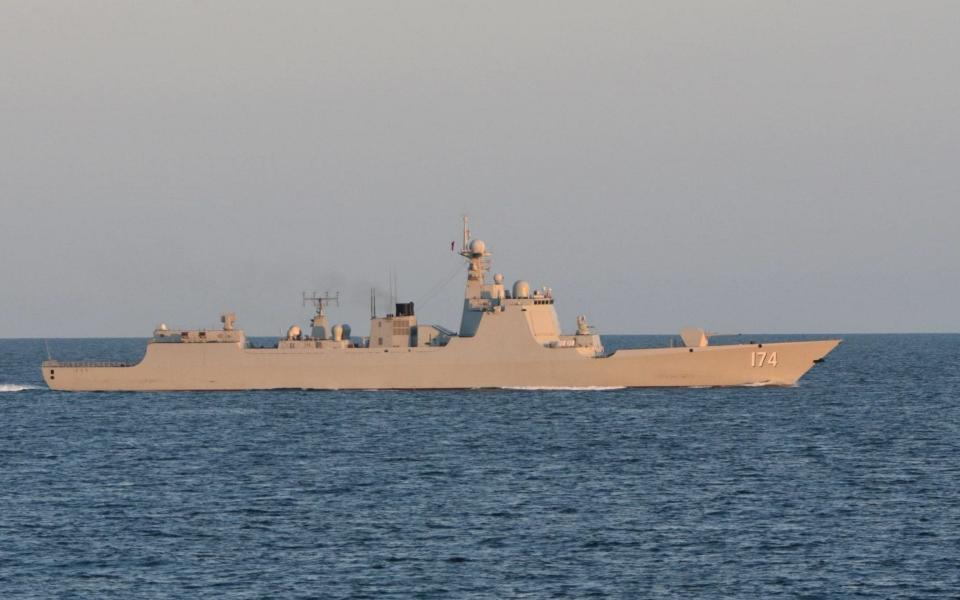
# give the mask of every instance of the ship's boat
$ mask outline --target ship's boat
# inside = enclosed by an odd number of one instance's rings
[[[459,332],[417,322],[413,303],[396,303],[394,313],[379,317],[373,308],[368,337],[353,338],[348,325],[329,325],[325,309],[340,296],[313,295],[303,298],[317,306],[308,335],[295,325],[272,348],[254,348],[236,327],[233,313],[221,316],[221,330],[172,330],[160,324],[147,345],[145,356],[138,364],[44,361],[41,370],[50,389],[85,391],[311,389],[587,388],[705,386],[792,385],[841,341],[837,340],[711,345],[706,331],[692,327],[681,331],[682,345],[649,349],[621,349],[608,354],[583,315],[578,317],[575,333],[562,334],[550,288],[534,290],[522,279],[508,288],[501,273],[487,281],[491,256],[482,240],[470,238],[466,222],[460,254],[467,260],[467,277]]]

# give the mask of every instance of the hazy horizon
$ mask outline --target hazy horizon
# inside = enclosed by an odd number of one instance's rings
[[[954,70],[960,51],[960,4],[943,2],[620,2],[482,3],[26,2],[4,0],[0,10],[0,337],[147,337],[160,321],[172,327],[217,327],[219,313],[233,310],[249,335],[273,336],[310,319],[301,291],[342,292],[330,320],[350,323],[355,335],[367,335],[369,288],[387,289],[390,271],[398,275],[400,301],[414,300],[421,322],[458,326],[465,269],[448,245],[459,238],[462,213],[493,254],[493,272],[553,288],[563,329],[571,331],[580,312],[603,334],[673,333],[690,324],[725,333],[956,333],[958,226],[960,219],[960,80]]]

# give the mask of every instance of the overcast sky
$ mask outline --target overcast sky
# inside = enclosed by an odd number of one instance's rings
[[[912,332],[960,330],[960,3],[951,1],[468,2],[0,1],[0,337],[147,336],[161,320],[173,327],[216,326],[220,311],[234,310],[247,333],[273,335],[311,316],[299,303],[301,290],[341,290],[344,302],[330,317],[366,335],[369,287],[387,288],[390,269],[397,271],[401,300],[415,300],[420,320],[457,327],[465,269],[446,281],[463,260],[448,250],[465,212],[492,252],[494,271],[554,288],[564,329],[582,312],[604,333],[664,333],[692,324],[723,332]]]

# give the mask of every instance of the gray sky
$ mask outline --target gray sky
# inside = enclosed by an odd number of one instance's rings
[[[465,211],[492,251],[495,271],[554,288],[565,330],[582,311],[605,333],[662,333],[693,324],[724,332],[807,332],[958,331],[960,190],[960,3],[924,1],[501,2],[51,2],[0,0],[0,337],[149,335],[155,325],[215,326],[219,312],[232,308],[248,333],[274,335],[311,314],[299,304],[302,289],[341,289],[345,304],[331,316],[366,335],[370,285],[386,288],[390,269],[397,270],[401,298],[416,300],[421,320],[457,326],[464,271],[425,304],[424,295],[462,262],[448,250]]]

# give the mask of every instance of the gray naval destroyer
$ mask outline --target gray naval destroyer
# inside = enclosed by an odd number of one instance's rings
[[[605,352],[600,339],[581,314],[577,319],[575,334],[562,334],[550,289],[533,290],[527,281],[518,281],[508,290],[500,273],[487,280],[491,255],[482,239],[471,239],[465,219],[461,254],[468,262],[460,331],[418,323],[412,303],[396,303],[394,313],[378,317],[374,308],[368,337],[351,338],[349,325],[329,325],[325,309],[331,296],[311,296],[317,308],[308,336],[295,325],[271,348],[253,347],[236,325],[233,313],[222,315],[220,330],[171,330],[162,324],[155,330],[141,362],[137,364],[44,361],[42,374],[50,389],[80,391],[316,389],[586,388],[792,385],[841,341],[835,340],[709,345],[709,333],[693,327],[681,331],[682,346]]]

